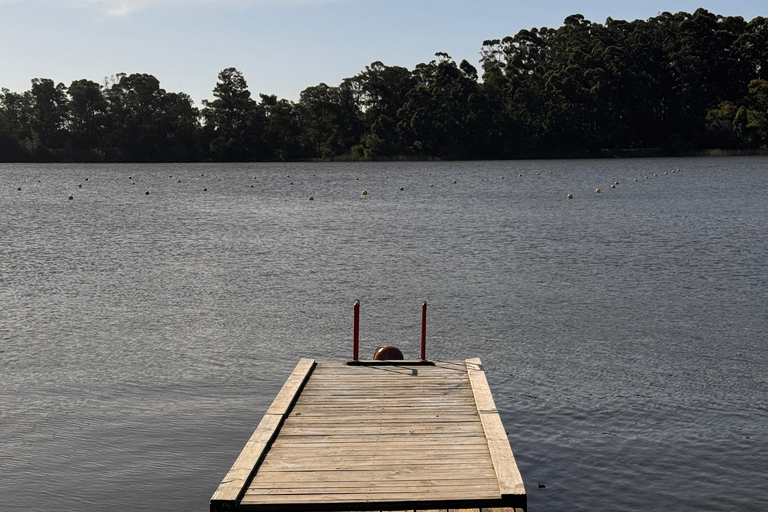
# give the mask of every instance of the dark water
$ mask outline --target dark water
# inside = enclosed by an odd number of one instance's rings
[[[207,510],[208,500],[299,358],[344,359],[351,355],[352,301],[362,300],[362,354],[384,343],[396,344],[412,357],[418,356],[420,301],[429,301],[428,355],[436,359],[482,358],[529,495],[530,511],[768,510],[768,226],[768,158],[712,159],[371,164],[168,165],[1,165],[0,172],[0,507],[4,510],[201,510]]]

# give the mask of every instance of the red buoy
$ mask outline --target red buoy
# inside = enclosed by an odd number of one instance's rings
[[[374,360],[382,361],[385,360],[403,360],[404,358],[402,352],[397,348],[393,346],[389,346],[380,347],[376,349],[374,356]]]

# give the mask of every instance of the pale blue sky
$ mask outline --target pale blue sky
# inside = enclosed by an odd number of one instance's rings
[[[334,86],[375,61],[408,67],[434,59],[435,52],[447,52],[457,61],[465,59],[477,66],[483,40],[513,35],[523,28],[560,26],[567,15],[578,13],[595,22],[604,23],[607,17],[626,20],[647,19],[661,12],[692,12],[701,6],[716,14],[741,16],[748,20],[768,14],[767,0],[568,1],[560,0],[521,1],[517,0],[171,0],[0,0],[0,86],[18,92],[29,90],[31,78],[49,78],[67,85],[81,77],[103,83],[104,77],[121,72],[153,74],[167,91],[189,93],[199,107],[201,99],[210,98],[219,71],[232,65],[243,72],[255,97],[261,92],[296,101],[304,88],[324,82]]]

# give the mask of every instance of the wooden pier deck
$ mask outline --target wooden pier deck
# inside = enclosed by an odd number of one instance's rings
[[[211,499],[211,510],[270,512],[285,511],[442,510],[501,509],[522,511],[526,509],[525,489],[479,359],[423,364],[417,361],[394,364],[351,364],[301,359],[241,453]]]

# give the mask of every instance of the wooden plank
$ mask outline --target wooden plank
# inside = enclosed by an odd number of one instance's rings
[[[503,425],[499,416],[484,372],[478,359],[467,360],[467,370],[485,435],[487,440],[490,454],[497,477],[502,498],[510,496],[525,496],[525,491],[523,481],[518,469]]]
[[[282,416],[265,414],[257,428],[212,497],[210,502],[236,502],[253,471],[256,463],[263,453],[266,447],[275,435],[282,420]]]
[[[259,468],[259,474],[266,472],[291,472],[306,471],[311,472],[324,470],[333,471],[358,471],[375,469],[379,471],[408,469],[414,471],[422,472],[442,471],[448,467],[456,471],[467,471],[473,474],[477,471],[483,471],[489,468],[493,471],[492,466],[487,462],[478,462],[476,458],[458,460],[412,461],[406,465],[400,460],[386,460],[376,461],[375,465],[371,464],[370,459],[354,460],[346,460],[337,462],[320,460],[294,461],[278,461],[266,460]]]
[[[219,506],[224,503],[234,504],[245,491],[245,487],[253,474],[266,449],[275,437],[287,413],[297,397],[302,385],[307,379],[315,365],[315,361],[310,359],[301,359],[257,427],[253,434],[229,471],[211,498],[211,507]]]
[[[360,489],[360,492],[340,492],[300,494],[282,494],[275,492],[267,494],[247,492],[241,500],[241,504],[254,504],[329,503],[380,502],[397,502],[422,500],[427,501],[478,500],[489,500],[489,490],[481,487],[476,489],[464,488],[443,488],[433,489],[428,492],[417,489],[405,491],[382,493],[376,493],[366,489]]]
[[[283,482],[287,480],[293,483],[300,482],[326,482],[330,481],[359,482],[379,482],[384,483],[398,481],[438,480],[457,480],[457,471],[445,471],[445,468],[427,473],[415,468],[404,467],[397,469],[390,468],[378,470],[367,469],[339,471],[335,470],[301,471],[283,472],[291,475],[279,474],[275,472],[259,473],[254,480],[251,487],[272,482]],[[495,472],[490,469],[473,474],[473,478],[484,479],[495,479]],[[465,475],[459,475],[460,479]]]
[[[279,494],[288,493],[302,494],[318,492],[355,492],[359,491],[389,493],[395,488],[398,492],[412,490],[431,490],[437,487],[460,488],[487,488],[495,492],[498,488],[494,474],[484,478],[479,476],[470,480],[452,475],[439,475],[416,479],[411,476],[404,478],[384,477],[389,473],[384,473],[380,476],[374,472],[370,472],[370,477],[365,480],[348,480],[340,481],[338,473],[332,478],[307,478],[307,472],[302,473],[281,473],[287,478],[281,479],[255,479],[249,487],[249,492],[280,491]],[[295,478],[296,474],[304,476],[300,479]]]
[[[316,364],[313,359],[302,358],[299,362],[274,400],[266,414],[285,415],[298,397],[298,393],[304,385]]]

